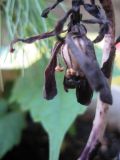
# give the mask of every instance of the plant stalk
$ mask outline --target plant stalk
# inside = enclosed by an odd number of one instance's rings
[[[107,123],[107,114],[109,109],[109,105],[105,103],[102,102],[98,96],[98,98],[96,112],[93,124],[93,128],[92,129],[87,143],[86,146],[78,160],[91,160],[95,157],[94,153],[97,147],[102,142],[105,130]],[[115,20],[114,11],[113,7],[112,0],[99,0],[105,12],[107,18],[110,22],[109,26],[109,30],[108,34],[105,35],[104,40],[104,44],[102,62],[102,66],[104,66],[105,73],[104,73],[107,79],[110,86],[111,86],[112,71],[115,55],[115,46],[114,48],[115,40]]]

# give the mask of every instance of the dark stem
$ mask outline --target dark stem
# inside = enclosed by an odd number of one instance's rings
[[[102,6],[105,11],[107,17],[110,22],[109,26],[109,30],[107,34],[106,33],[104,40],[105,38],[103,53],[102,64],[104,68],[104,73],[106,77],[107,79],[108,77],[109,86],[111,83],[111,78],[113,65],[115,54],[114,43],[115,45],[115,20],[113,7],[112,2],[111,0],[100,0],[100,2]],[[99,97],[97,105],[95,118],[94,120],[93,127],[91,132],[86,146],[78,160],[90,160],[90,157],[94,151],[98,143],[102,142],[103,137],[107,122],[107,115],[109,107],[109,105],[108,104],[101,101]]]
[[[44,33],[39,35],[34,35],[36,36],[29,37],[25,39],[19,38],[14,39],[11,43],[10,46],[10,52],[14,52],[14,50],[15,50],[13,46],[14,46],[15,43],[19,42],[28,43],[29,44],[34,42],[38,40],[45,39],[51,37],[56,36],[56,32],[54,29],[53,31]],[[68,30],[61,31],[60,29],[60,33],[64,33]]]
[[[52,6],[45,9],[43,11],[41,15],[42,17],[47,18],[50,11],[54,9],[57,5],[63,1],[65,0],[57,0]]]
[[[84,4],[84,1],[82,0],[72,0],[72,5],[73,13],[71,17],[71,21],[72,25],[74,25],[78,23],[80,23],[82,16],[81,18],[80,10],[80,6]]]

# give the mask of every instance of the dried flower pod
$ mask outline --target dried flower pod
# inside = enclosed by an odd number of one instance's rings
[[[57,54],[62,44],[62,42],[58,42],[57,44],[56,42],[54,49],[52,51],[52,55],[51,60],[47,67],[45,71],[45,82],[44,91],[43,95],[44,93],[44,98],[46,98],[48,100],[53,99],[53,97],[55,97],[57,93],[57,90],[55,76],[55,68],[57,65]]]
[[[62,50],[61,54],[64,60],[67,67],[66,73],[64,79],[64,85],[65,91],[68,91],[68,89],[76,89],[76,93],[77,101],[82,104],[84,105],[88,105],[91,101],[93,95],[93,91],[85,76],[85,75],[81,68],[79,63],[76,60],[76,59],[72,53],[67,43],[66,43],[62,45]],[[76,25],[78,26],[73,26],[71,30],[71,33],[73,37],[75,45],[79,48],[81,54],[83,54],[83,56],[90,53],[87,52],[85,41],[86,29],[81,25],[82,26]],[[94,54],[94,58],[96,58],[94,52],[90,54]],[[92,55],[87,55],[90,56]]]
[[[81,79],[79,84],[77,88],[76,86],[76,93],[77,101],[83,105],[89,105],[93,96],[93,91],[88,82],[86,78],[82,79]]]
[[[87,30],[82,23],[97,23],[101,26],[99,34],[94,41],[96,43],[102,40],[104,36],[108,31],[108,22],[102,13],[101,8],[95,4],[95,0],[91,0],[91,4],[87,4],[82,0],[72,0],[72,8],[68,10],[63,18],[59,20],[53,31],[45,33],[24,39],[19,38],[14,40],[11,44],[10,48],[12,53],[14,51],[13,44],[20,41],[26,43],[32,43],[36,41],[54,36],[56,36],[58,40],[52,51],[52,56],[50,62],[47,67],[45,71],[44,97],[48,100],[52,99],[57,94],[57,90],[55,76],[55,71],[61,72],[65,69],[57,64],[57,56],[59,51],[64,61],[66,66],[65,71],[64,81],[63,82],[65,91],[68,91],[68,89],[76,89],[76,93],[77,101],[82,104],[87,105],[89,104],[91,100],[93,95],[93,91],[97,91],[100,92],[100,97],[103,102],[110,104],[112,104],[112,97],[111,92],[109,86],[105,77],[107,74],[106,70],[104,66],[109,65],[110,61],[103,65],[102,72],[97,61],[94,48],[93,42],[86,37]],[[82,20],[82,15],[80,12],[80,6],[83,5],[86,11],[97,19],[86,20]],[[57,0],[54,4],[43,11],[42,16],[46,18],[51,10],[55,8],[59,3],[64,0]],[[70,16],[70,21],[67,30],[63,30],[65,23]],[[60,33],[66,32],[65,38],[60,37]]]
[[[110,104],[112,104],[112,97],[110,89],[105,77],[100,68],[95,55],[95,52],[93,44],[86,36],[86,33],[83,26],[82,26],[77,25],[73,27],[71,31],[68,35],[66,39],[66,42],[62,50],[62,54],[66,64],[68,68],[72,68],[76,71],[77,75],[75,76],[79,76],[80,82],[79,84],[80,86],[75,88],[77,89],[76,93],[77,99],[79,99],[79,102],[83,104],[82,100],[84,99],[84,104],[86,104],[90,103],[94,89],[95,90],[100,92],[100,97],[103,102]],[[78,93],[78,89],[79,87],[79,95]],[[79,97],[83,97],[84,98],[79,98]],[[78,31],[78,32],[75,31],[79,30]],[[66,85],[66,83],[63,84]],[[85,84],[86,81],[86,86]],[[65,87],[66,88],[69,86]],[[86,95],[85,93],[86,91]]]
[[[47,100],[49,100],[55,97],[57,93],[57,89],[55,77],[55,70],[62,71],[62,69],[57,63],[57,54],[61,51],[61,55],[63,58],[66,66],[66,70],[63,83],[65,91],[68,91],[68,89],[76,89],[76,93],[77,101],[82,104],[87,105],[89,104],[93,95],[93,91],[99,91],[101,101],[99,101],[93,127],[87,144],[80,158],[81,160],[94,159],[98,150],[101,145],[100,141],[103,137],[103,135],[106,123],[106,115],[108,108],[108,104],[112,104],[112,97],[110,88],[108,84],[107,77],[110,81],[113,61],[115,52],[114,41],[115,31],[114,26],[114,15],[111,0],[106,1],[104,0],[99,0],[102,5],[102,9],[100,6],[96,5],[95,0],[90,0],[90,5],[83,0],[72,0],[72,7],[66,12],[64,18],[60,19],[52,32],[45,33],[41,35],[36,36],[25,39],[18,39],[14,40],[11,44],[11,51],[14,52],[13,44],[19,41],[26,43],[31,43],[37,40],[39,40],[53,36],[56,36],[57,40],[58,40],[52,51],[52,56],[50,62],[47,67],[45,71],[45,75],[44,96]],[[104,62],[102,69],[100,68],[95,55],[95,52],[93,43],[96,43],[102,40],[105,37],[108,42],[107,46],[105,49],[105,54],[109,55],[108,60]],[[87,38],[86,33],[87,29],[82,25],[83,23],[94,24],[99,24],[100,28],[99,34],[93,42],[90,39]],[[65,0],[57,0],[52,6],[45,9],[42,14],[43,17],[46,18],[51,10],[55,8],[58,4]],[[82,5],[86,11],[91,15],[96,19],[82,20],[83,17],[80,11]],[[61,33],[63,32],[63,28],[69,17],[70,17],[68,26],[66,31],[66,35],[63,37],[61,37]],[[120,41],[120,37],[116,42],[116,43]],[[105,12],[101,12],[103,8]],[[106,37],[105,35],[109,33]],[[109,50],[107,52],[106,48]]]

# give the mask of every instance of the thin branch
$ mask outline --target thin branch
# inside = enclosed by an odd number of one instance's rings
[[[110,22],[109,26],[109,30],[108,34],[105,35],[104,42],[103,54],[102,61],[102,66],[104,66],[104,70],[107,72],[104,72],[105,75],[108,80],[109,85],[111,85],[111,78],[113,65],[115,54],[115,50],[114,46],[115,40],[115,20],[113,7],[112,2],[111,0],[100,0],[100,2],[102,6],[105,11],[107,17]],[[86,146],[82,154],[78,160],[91,160],[94,158],[91,156],[95,149],[98,144],[102,141],[107,122],[107,115],[109,107],[109,105],[105,103],[102,102],[98,96],[98,100],[97,105],[95,118],[93,123],[93,127],[90,135]],[[109,68],[108,70],[108,66],[109,64]],[[112,58],[109,58],[110,57]]]
[[[57,0],[53,5],[43,10],[43,11],[41,15],[42,17],[47,18],[50,11],[54,9],[57,5],[63,1],[65,0]]]
[[[34,42],[38,40],[45,39],[47,38],[56,36],[56,32],[54,29],[53,31],[44,33],[39,35],[34,35],[36,36],[29,37],[25,39],[19,38],[14,39],[11,43],[10,46],[10,52],[14,52],[15,49],[13,47],[15,43],[19,42],[28,43],[29,44]],[[61,31],[60,33],[64,33],[68,30],[63,30],[65,31]]]

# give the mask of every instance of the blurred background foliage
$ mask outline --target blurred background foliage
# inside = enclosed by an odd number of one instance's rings
[[[85,111],[86,107],[81,105],[77,103],[74,91],[69,91],[69,93],[65,93],[62,85],[63,81],[63,73],[57,73],[56,75],[58,90],[58,94],[53,101],[47,101],[43,99],[42,93],[44,82],[44,72],[45,68],[48,63],[50,56],[51,49],[55,41],[54,37],[48,40],[41,41],[34,44],[28,45],[19,43],[15,45],[16,50],[14,54],[11,55],[9,52],[9,45],[11,41],[16,37],[26,37],[38,34],[52,30],[52,29],[57,22],[59,16],[61,18],[69,4],[61,4],[57,11],[52,13],[47,20],[44,19],[40,16],[43,9],[44,8],[51,3],[43,0],[1,0],[0,3],[0,70],[0,94],[1,98],[0,99],[0,158],[3,158],[7,152],[20,143],[23,129],[27,127],[26,114],[29,112],[34,122],[39,122],[44,128],[48,135],[49,141],[49,160],[57,160],[59,156],[60,149],[65,135],[68,130],[72,135],[74,131],[73,127],[69,129],[74,122],[77,116],[81,114]],[[119,50],[116,55],[113,77],[113,83],[119,85],[120,85],[120,61]],[[99,62],[101,61],[102,53],[102,43],[95,46],[97,57]],[[96,33],[91,32],[88,34],[92,40]]]

